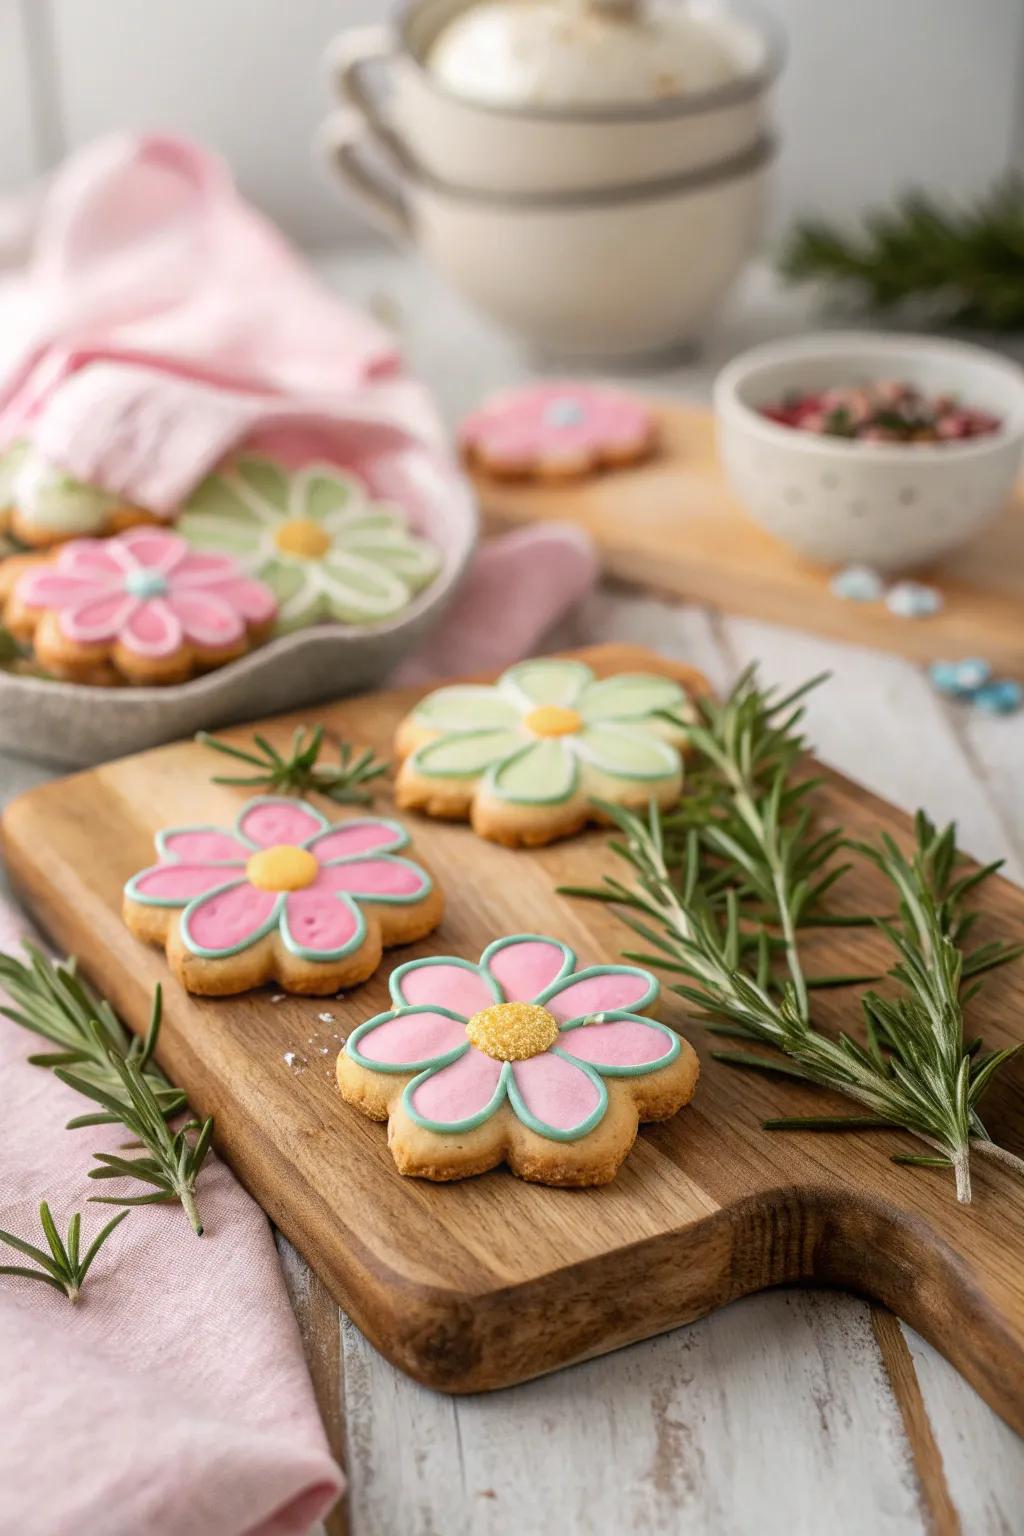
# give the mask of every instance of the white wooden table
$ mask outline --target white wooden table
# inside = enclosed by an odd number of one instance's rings
[[[282,1253],[329,1433],[351,1481],[347,1504],[328,1525],[356,1536],[650,1536],[679,1532],[691,1536],[911,1536],[927,1532],[1009,1536],[1024,1531],[1024,1445],[929,1346],[885,1312],[849,1295],[813,1290],[780,1291],[746,1299],[693,1326],[530,1384],[485,1397],[450,1399],[420,1388],[392,1369],[336,1308],[296,1254],[282,1241]],[[922,804],[934,818],[958,820],[963,847],[981,859],[1006,856],[1010,877],[1024,879],[1024,716],[993,720],[938,699],[920,669],[901,660],[714,612],[602,589],[550,641],[636,640],[699,665],[721,689],[751,660],[759,660],[765,680],[789,684],[826,669],[834,679],[809,702],[809,729],[823,759],[908,810]],[[326,265],[330,281],[398,326],[412,368],[431,384],[451,424],[488,390],[530,376],[531,361],[478,324],[417,266],[377,252]],[[655,374],[633,375],[633,386],[703,398],[717,365],[742,347],[808,324],[802,303],[778,295],[764,274],[754,273],[701,357]],[[39,764],[0,759],[3,798],[49,775]]]

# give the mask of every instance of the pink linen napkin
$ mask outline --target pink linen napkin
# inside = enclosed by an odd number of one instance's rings
[[[33,1536],[304,1536],[332,1505],[345,1484],[328,1450],[267,1220],[223,1163],[211,1157],[199,1179],[206,1236],[195,1238],[177,1206],[140,1206],[119,1226],[97,1258],[76,1307],[39,1282],[0,1276],[0,1531]],[[114,1127],[65,1132],[65,1120],[84,1111],[81,1097],[25,1058],[39,1044],[14,1024],[0,1019],[0,1069],[5,1105],[0,1173],[0,1227],[39,1244],[37,1206],[46,1197],[63,1234],[74,1210],[83,1212],[83,1247],[113,1213],[112,1208],[84,1203],[95,1188],[86,1178],[93,1150],[115,1151],[125,1136]],[[25,924],[0,902],[0,949],[16,953]],[[13,1251],[0,1246],[0,1263],[19,1262]]]

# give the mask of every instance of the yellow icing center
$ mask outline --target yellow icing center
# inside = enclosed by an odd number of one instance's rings
[[[559,1026],[552,1014],[539,1005],[523,1002],[494,1004],[472,1016],[466,1026],[466,1033],[471,1043],[490,1057],[503,1061],[524,1060],[545,1051],[556,1041]]]
[[[248,881],[257,888],[270,891],[295,891],[309,886],[316,878],[319,867],[317,859],[307,850],[296,846],[283,844],[270,847],[252,855],[247,862],[246,873]]]
[[[575,733],[581,728],[583,722],[579,713],[571,708],[555,705],[545,705],[535,709],[526,715],[524,722],[527,729],[537,737],[555,737]]]
[[[275,531],[274,538],[278,548],[283,552],[309,559],[315,559],[321,557],[329,547],[330,538],[321,525],[311,519],[301,518],[286,521]]]

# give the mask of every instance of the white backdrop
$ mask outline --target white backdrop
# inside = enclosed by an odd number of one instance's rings
[[[341,28],[387,15],[391,0],[0,0],[0,190],[9,192],[65,149],[113,126],[160,127],[200,136],[228,155],[248,192],[304,243],[326,247],[361,230],[313,165],[309,140],[327,101],[318,59],[327,40]],[[790,56],[777,101],[784,150],[777,183],[776,228],[800,208],[849,215],[912,182],[966,197],[978,191],[1015,159],[1024,161],[1024,4],[1019,0],[761,0],[790,34]]]

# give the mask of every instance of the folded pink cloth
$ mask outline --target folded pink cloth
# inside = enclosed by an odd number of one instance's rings
[[[221,163],[183,140],[119,136],[85,149],[56,174],[43,194],[0,212],[0,232],[16,230],[33,252],[24,270],[0,285],[0,445],[27,433],[64,470],[167,514],[220,457],[244,440],[297,462],[313,454],[355,464],[417,454],[454,474],[427,394],[403,376],[391,337],[322,289],[273,228],[241,201]],[[328,1452],[267,1222],[224,1165],[214,1160],[201,1178],[206,1237],[196,1240],[175,1208],[141,1207],[117,1230],[100,1256],[77,1309],[32,1281],[0,1279],[0,1528],[22,1536],[236,1536],[302,1536],[333,1502],[344,1483]],[[594,583],[594,551],[579,530],[551,525],[484,545],[440,630],[405,671],[406,680],[499,667],[536,649],[546,630]],[[89,1238],[109,1213],[84,1204],[90,1150],[118,1146],[117,1129],[64,1133],[63,1122],[82,1107],[77,1095],[25,1060],[32,1046],[17,1027],[0,1019],[0,1069],[6,1093],[0,1154],[0,1226],[33,1239],[39,1199],[47,1198],[61,1227],[81,1208]],[[14,948],[18,919],[0,904],[0,950]],[[435,496],[434,536],[445,539],[445,498]]]
[[[335,1501],[344,1483],[328,1451],[267,1220],[223,1164],[212,1158],[199,1178],[206,1235],[196,1239],[176,1206],[141,1206],[117,1229],[95,1261],[77,1307],[38,1282],[0,1277],[0,1530],[21,1536],[211,1536],[304,1536]],[[14,1024],[0,1019],[0,1080],[4,1082],[5,1110],[0,1177],[0,1227],[39,1244],[37,1205],[46,1198],[63,1233],[72,1212],[82,1211],[85,1243],[114,1212],[84,1202],[95,1189],[86,1178],[93,1150],[116,1151],[125,1134],[114,1127],[65,1132],[65,1120],[84,1111],[81,1097],[25,1058],[39,1043]],[[0,902],[0,950],[15,952],[25,924]],[[19,1262],[15,1252],[0,1245],[0,1263]]]

